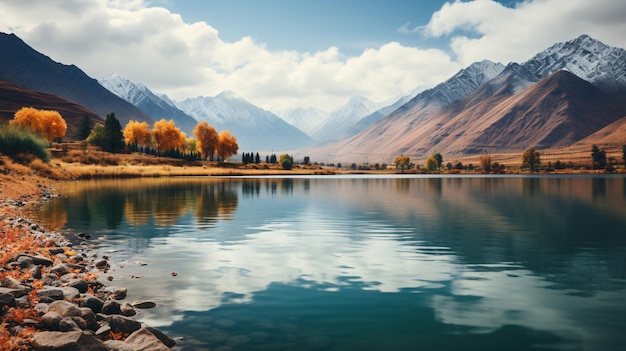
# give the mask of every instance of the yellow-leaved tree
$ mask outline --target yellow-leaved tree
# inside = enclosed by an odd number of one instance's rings
[[[219,133],[217,152],[218,155],[222,161],[226,161],[230,156],[237,154],[238,150],[238,146],[236,138],[232,135],[230,133],[227,129]]]
[[[158,153],[182,149],[184,145],[184,139],[179,128],[175,126],[175,122],[173,120],[167,121],[164,118],[154,123],[152,134],[156,149]]]
[[[201,159],[205,161],[208,157],[212,160],[218,145],[219,140],[219,136],[215,128],[211,126],[206,122],[201,122],[196,125],[193,131],[193,133],[197,140],[196,146],[196,150],[201,153]]]
[[[145,121],[140,123],[140,122],[132,120],[131,119],[124,129],[123,134],[125,142],[133,151],[137,151],[139,146],[143,148],[150,146],[152,138],[152,136],[149,130],[149,125]]]
[[[48,142],[52,142],[56,138],[60,138],[64,137],[67,129],[67,124],[59,112],[51,110],[41,110],[30,107],[23,107],[14,114],[14,119],[10,121],[10,125],[16,125],[26,129],[28,129],[44,137]]]

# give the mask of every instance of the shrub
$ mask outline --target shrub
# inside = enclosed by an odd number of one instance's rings
[[[283,169],[288,170],[289,170],[292,168],[293,162],[293,157],[287,154],[281,154],[279,160],[279,162],[283,168]]]
[[[45,139],[30,131],[22,128],[3,124],[5,125],[0,125],[0,153],[8,156],[14,158],[21,154],[22,159],[24,154],[30,154],[48,163],[50,159],[50,155],[47,149],[48,144]]]

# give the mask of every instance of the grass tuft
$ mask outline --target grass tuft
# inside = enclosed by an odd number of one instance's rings
[[[33,158],[31,155],[45,162],[49,162],[50,158],[50,154],[47,150],[48,144],[46,140],[30,131],[3,123],[0,127],[0,153],[8,156],[17,161],[31,162]]]

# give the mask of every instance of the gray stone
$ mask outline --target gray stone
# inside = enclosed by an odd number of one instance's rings
[[[162,343],[171,348],[172,347],[176,345],[176,341],[168,336],[158,329],[156,328],[144,325],[143,328],[144,328],[148,330],[159,339]]]
[[[3,294],[8,294],[14,297],[14,298],[18,298],[27,294],[28,292],[27,290],[23,289],[17,289],[4,287],[0,287],[0,295]]]
[[[48,313],[52,312],[56,312],[63,317],[74,316],[80,316],[81,312],[80,308],[74,304],[63,300],[58,300],[50,303],[46,311]]]
[[[64,317],[66,318],[62,318],[59,322],[59,330],[65,332],[75,330],[82,330],[87,328],[81,328],[77,322],[71,317]],[[81,323],[85,324],[84,321]],[[75,317],[78,318],[80,317]]]
[[[165,345],[153,334],[148,330],[144,328],[141,328],[130,335],[125,341],[133,350],[138,351],[168,351],[171,349]]]
[[[17,262],[22,269],[27,268],[33,265],[34,263],[32,258],[27,256],[19,256],[16,262]]]
[[[100,313],[102,309],[104,302],[103,300],[95,296],[88,294],[84,294],[86,295],[83,295],[82,299],[79,303],[80,307],[87,307],[91,309],[94,313]]]
[[[33,260],[33,264],[38,265],[49,266],[53,265],[54,262],[50,259],[46,257],[37,255],[19,254],[21,255],[18,255],[17,259],[22,256],[26,256],[32,259]]]
[[[118,300],[122,300],[126,298],[127,294],[127,289],[123,288],[112,287],[108,287],[104,289],[105,292],[110,294],[113,299]]]
[[[80,310],[81,313],[80,316],[86,323],[88,328],[93,329],[98,327],[98,326],[94,312],[89,308],[85,307],[81,307]]]
[[[45,331],[43,332],[38,332],[33,335],[33,343],[36,345],[34,350],[59,351],[107,351],[106,347],[103,342],[97,339],[90,333],[82,331],[59,332],[57,331]]]
[[[63,292],[64,291],[59,288],[48,286],[45,287],[37,291],[37,297],[38,295],[40,301],[50,303],[56,300],[63,300],[64,296]]]
[[[70,270],[66,263],[62,263],[57,265],[56,265],[50,269],[50,272],[52,272],[58,275],[58,276],[62,276],[66,274],[70,273]]]
[[[102,259],[95,262],[95,267],[99,269],[105,269],[109,268],[109,265],[106,259]]]
[[[107,348],[108,351],[134,351],[134,349],[130,346],[132,345],[127,344],[123,341],[119,340],[108,340],[104,342],[104,343]]]
[[[108,315],[119,314],[121,313],[121,307],[119,303],[117,301],[113,300],[108,300],[104,302],[104,303],[101,310],[101,313]]]
[[[108,324],[104,324],[95,331],[95,336],[100,339],[105,339],[109,337],[110,336],[111,328]]]
[[[0,310],[1,308],[6,306],[10,308],[11,307],[16,307],[16,302],[15,298],[12,294],[8,293],[0,293]]]
[[[120,332],[125,333],[131,333],[141,328],[141,323],[131,318],[118,315],[109,315],[111,316],[106,316],[106,320],[109,324],[112,331],[116,333]]]
[[[81,293],[85,293],[88,289],[88,282],[82,279],[72,279],[68,281],[68,286],[75,288]]]
[[[124,302],[120,307],[120,314],[128,317],[136,315],[137,313],[134,308],[130,303]]]
[[[141,301],[137,301],[133,302],[132,306],[136,308],[143,309],[153,308],[156,307],[156,303],[155,303],[151,301],[145,301],[139,300]]]
[[[63,318],[59,313],[55,312],[48,312],[42,316],[42,320],[41,322],[44,328],[48,330],[53,331],[59,330],[59,324],[60,322]]]
[[[68,287],[60,287],[60,288],[63,292],[64,299],[69,301],[73,301],[80,296],[80,294],[79,290],[73,287],[72,287],[66,286]]]

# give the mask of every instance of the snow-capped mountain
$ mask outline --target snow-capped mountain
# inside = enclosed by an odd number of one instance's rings
[[[330,115],[331,114],[314,107],[309,107],[307,108],[298,108],[290,110],[282,114],[281,117],[290,124],[301,130],[310,136],[315,129],[325,122]]]
[[[330,114],[324,123],[313,130],[311,136],[318,141],[326,141],[334,139],[344,133],[364,117],[368,115],[382,107],[381,105],[371,101],[364,97],[360,96],[352,96],[346,104],[336,111]]]
[[[99,80],[101,85],[121,98],[129,102],[154,119],[159,120],[163,118],[167,120],[173,119],[177,127],[179,128],[190,136],[197,123],[195,119],[176,107],[166,95],[157,95],[141,83],[134,83],[128,80],[115,73],[114,73]]]
[[[559,70],[566,70],[587,81],[601,88],[613,90],[619,90],[626,86],[626,50],[607,45],[586,35],[582,35],[575,39],[562,43],[558,43],[541,52],[522,64],[526,69],[535,75],[536,82]]]
[[[219,131],[228,130],[237,138],[240,151],[286,151],[312,144],[312,139],[306,134],[275,115],[254,105],[230,91],[225,91],[214,97],[207,97],[203,96],[191,98],[176,102],[176,106],[199,121],[205,121],[214,126]]]

